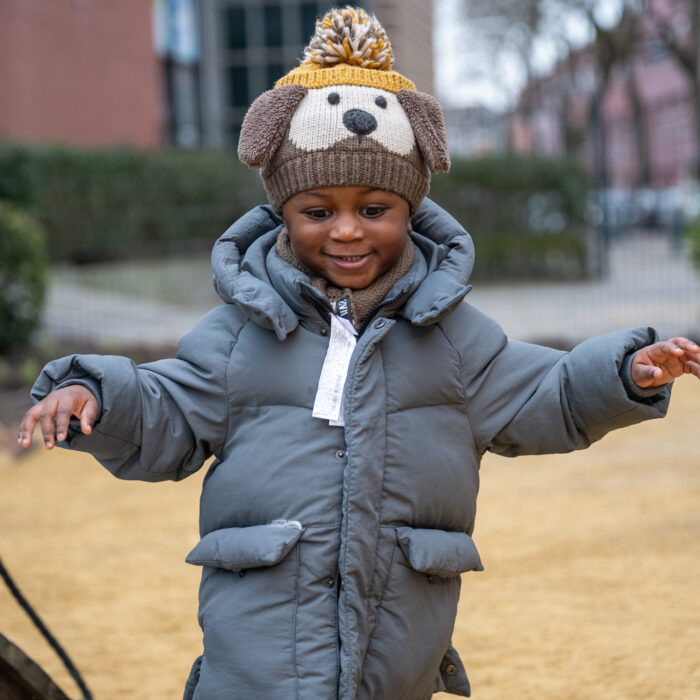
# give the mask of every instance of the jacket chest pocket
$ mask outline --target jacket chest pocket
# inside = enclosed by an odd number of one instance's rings
[[[225,686],[240,689],[242,697],[258,695],[262,697],[296,697],[296,665],[294,653],[299,561],[298,543],[303,531],[301,525],[293,521],[281,521],[259,526],[216,530],[204,536],[187,557],[187,562],[204,567],[200,589],[199,619],[203,632],[205,652],[194,698],[215,697]]]
[[[444,689],[456,694],[468,695],[469,685],[465,671],[450,642],[459,598],[461,573],[482,570],[483,566],[471,537],[467,533],[401,527],[396,529],[396,549],[363,670],[361,697],[381,697],[390,700],[398,699],[423,700],[435,690]]]

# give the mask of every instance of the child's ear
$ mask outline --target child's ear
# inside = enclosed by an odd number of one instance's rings
[[[405,89],[397,92],[397,98],[404,110],[411,124],[419,148],[428,167],[432,173],[449,171],[450,161],[447,144],[443,113],[439,102],[432,96],[428,94]]]
[[[286,136],[292,116],[307,93],[307,88],[300,85],[286,85],[262,93],[252,104],[245,116],[241,129],[238,147],[238,155],[241,161],[250,167],[260,168],[267,165]]]

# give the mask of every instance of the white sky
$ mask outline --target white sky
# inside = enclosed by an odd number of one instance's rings
[[[445,106],[463,106],[482,105],[495,110],[505,110],[514,102],[524,82],[524,76],[518,62],[514,60],[498,62],[478,45],[478,39],[466,24],[459,21],[459,6],[463,0],[434,0],[434,40],[435,80],[437,96]],[[557,60],[556,46],[550,41],[540,41],[535,48],[535,64],[542,73],[548,71]],[[588,41],[588,29],[585,22],[572,15],[564,19],[567,34],[573,44],[579,46]],[[619,12],[620,0],[600,0],[598,18],[603,24],[613,24]]]

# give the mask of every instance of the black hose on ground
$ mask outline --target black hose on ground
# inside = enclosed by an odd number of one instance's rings
[[[0,557],[0,575],[15,599],[27,614],[44,637],[59,657],[83,694],[83,700],[93,700],[92,694],[85,683],[81,675],[66,652],[57,640],[48,629],[36,612],[20,591],[16,584],[3,564]]]

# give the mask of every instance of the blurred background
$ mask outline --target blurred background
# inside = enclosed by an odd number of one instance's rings
[[[266,199],[257,174],[240,165],[234,152],[243,117],[251,101],[297,63],[319,17],[330,4],[291,0],[0,0],[0,533],[7,563],[79,662],[99,697],[179,698],[189,664],[200,648],[195,609],[196,572],[183,571],[182,556],[196,541],[195,514],[200,481],[146,487],[116,481],[76,453],[34,451],[14,460],[17,421],[29,405],[28,390],[45,360],[75,352],[125,353],[139,362],[173,354],[178,339],[215,303],[208,253],[214,241],[238,216]],[[430,196],[452,213],[475,238],[477,254],[470,301],[498,320],[513,337],[567,347],[593,334],[633,325],[654,325],[664,335],[700,335],[700,0],[366,0],[363,6],[377,14],[393,43],[397,69],[444,104],[453,171],[434,177]],[[464,601],[454,638],[470,651],[480,698],[700,698],[698,567],[700,492],[697,440],[697,386],[688,378],[678,382],[670,419],[626,431],[577,456],[521,459],[513,467],[488,455],[480,500],[485,507],[477,535],[489,562],[480,582],[469,580],[479,605]],[[0,594],[1,628],[63,682],[69,680],[4,589]]]

